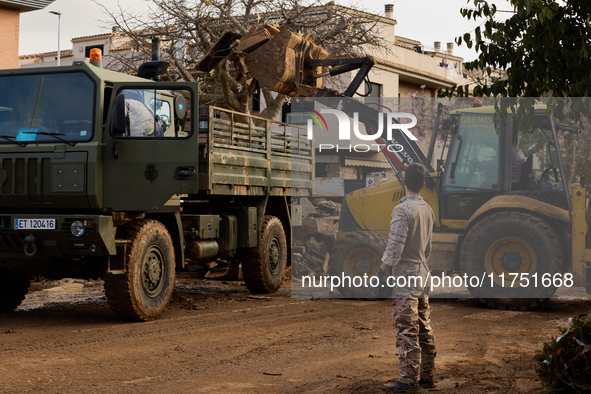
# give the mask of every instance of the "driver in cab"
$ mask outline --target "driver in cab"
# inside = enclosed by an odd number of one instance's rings
[[[139,137],[154,137],[159,138],[164,136],[164,132],[153,111],[144,103],[136,99],[126,98],[125,102],[126,108],[129,118],[129,128],[130,136]]]

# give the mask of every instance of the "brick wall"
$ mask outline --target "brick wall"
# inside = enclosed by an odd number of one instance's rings
[[[15,9],[0,6],[0,69],[13,68],[18,68],[19,33],[19,29],[20,11]]]

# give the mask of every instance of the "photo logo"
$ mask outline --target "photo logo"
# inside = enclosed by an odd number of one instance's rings
[[[340,110],[328,109],[321,109],[320,113],[311,109],[307,108],[306,109],[313,112],[307,112],[314,119],[308,119],[307,124],[307,136],[308,140],[313,140],[313,125],[315,120],[323,131],[322,122],[328,131],[327,124],[322,114],[332,114],[336,116],[338,121],[339,135],[339,140],[351,140],[351,123],[349,115]],[[386,113],[386,140],[390,141],[393,139],[392,132],[396,129],[401,131],[406,137],[412,141],[416,141],[418,139],[408,130],[417,124],[417,119],[414,114],[404,113]],[[353,112],[353,131],[356,137],[365,141],[374,141],[382,136],[384,129],[384,117],[381,113],[378,118],[378,129],[375,134],[362,134],[359,128],[359,116],[358,112]],[[409,123],[393,123],[393,119],[407,118],[412,121]]]
[[[312,112],[306,112],[306,114],[312,117],[316,122],[322,131],[324,130],[322,125],[323,123],[325,127],[328,132],[328,127],[326,121],[322,115],[318,112],[310,108],[304,108],[307,110]],[[308,119],[308,140],[312,139],[310,136],[311,131],[310,131],[313,127],[311,123],[312,123],[312,119]],[[322,123],[319,121],[322,120]]]

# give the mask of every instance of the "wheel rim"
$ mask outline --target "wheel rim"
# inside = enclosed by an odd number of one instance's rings
[[[280,241],[277,237],[273,237],[269,245],[268,250],[268,254],[269,266],[271,274],[275,275],[280,271],[281,267],[281,257],[282,253]]]
[[[165,262],[162,252],[157,246],[151,246],[145,254],[142,263],[141,278],[142,284],[142,288],[146,295],[150,297],[155,297],[159,295],[164,286],[164,282]]]
[[[381,263],[380,257],[375,254],[375,252],[368,248],[361,247],[355,249],[348,254],[344,266],[346,271],[345,273],[349,275],[358,275],[362,276],[363,274],[374,275]]]
[[[527,280],[530,275],[535,273],[537,269],[537,262],[535,253],[529,244],[525,241],[516,237],[505,237],[494,242],[489,248],[486,254],[485,261],[485,268],[488,275],[492,274],[494,283],[507,287],[521,287],[521,274],[527,273]],[[519,275],[513,283],[514,273]],[[504,274],[504,283],[500,276]]]

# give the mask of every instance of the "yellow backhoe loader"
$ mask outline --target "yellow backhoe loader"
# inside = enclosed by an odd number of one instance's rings
[[[561,285],[583,284],[591,292],[591,251],[586,244],[587,230],[585,189],[568,189],[559,136],[560,131],[577,132],[577,128],[556,123],[544,105],[536,106],[534,114],[525,121],[512,112],[503,118],[496,115],[494,107],[473,107],[452,111],[445,120],[444,107],[440,104],[426,162],[430,164],[441,125],[447,125],[449,147],[442,156],[436,171],[431,173],[421,194],[433,209],[436,217],[435,231],[433,235],[433,253],[428,262],[433,275],[440,273],[482,278],[468,286],[470,293],[487,305],[495,308],[527,310],[549,299]],[[330,269],[333,275],[373,275],[378,269],[390,228],[390,213],[404,195],[404,188],[397,179],[356,191],[346,195],[341,215],[338,241],[331,254]],[[341,287],[340,292],[347,297],[368,297],[368,288]],[[524,160],[517,164],[516,149],[522,151]]]

